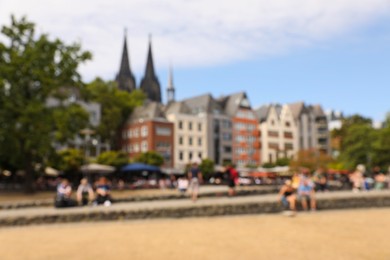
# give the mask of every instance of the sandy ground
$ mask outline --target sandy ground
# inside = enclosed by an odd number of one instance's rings
[[[372,209],[370,210],[354,210],[301,213],[294,217],[288,217],[280,215],[261,215],[206,218],[176,219],[153,220],[54,225],[27,227],[6,228],[0,229],[0,249],[1,259],[187,259],[320,259],[355,259],[390,259],[390,209]]]

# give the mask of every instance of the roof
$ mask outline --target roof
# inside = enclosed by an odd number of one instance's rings
[[[271,105],[264,105],[260,107],[255,110],[255,112],[256,116],[260,123],[266,121],[266,120],[268,117],[268,116],[270,109]]]
[[[208,94],[201,95],[196,97],[183,100],[183,101],[188,107],[191,111],[192,114],[204,113],[208,113],[209,114],[214,113],[217,111],[222,114],[223,110],[221,104],[216,101],[212,96],[211,94],[207,93]]]
[[[165,110],[165,113],[166,115],[171,114],[175,114],[179,113],[184,114],[190,114],[191,112],[191,110],[184,102],[180,101],[178,102],[172,102],[168,104]]]
[[[133,112],[130,116],[128,120],[128,122],[132,122],[137,121],[141,119],[145,120],[164,119],[166,120],[164,114],[164,107],[161,103],[155,102],[146,102],[143,106],[137,107],[135,108]]]
[[[318,117],[325,117],[326,115],[324,111],[321,106],[321,105],[316,104],[318,105],[313,105],[312,107],[312,111],[313,111],[315,116]]]
[[[245,92],[239,92],[219,99],[219,102],[223,109],[225,113],[229,116],[235,116],[238,110],[242,105],[242,102],[247,96]],[[248,105],[250,109],[250,104],[248,104]]]
[[[297,103],[288,104],[289,108],[290,107],[292,114],[294,118],[294,119],[298,119],[304,108],[304,102],[295,102]]]

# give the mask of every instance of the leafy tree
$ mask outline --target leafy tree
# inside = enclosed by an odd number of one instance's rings
[[[286,157],[282,158],[277,159],[276,163],[275,161],[276,166],[288,166],[290,163],[290,159]]]
[[[164,160],[162,155],[154,151],[149,151],[140,154],[134,158],[134,162],[138,162],[147,164],[155,166],[161,166],[164,164]]]
[[[127,154],[125,152],[119,151],[107,151],[100,154],[97,159],[97,163],[114,166],[115,167],[120,168],[120,167],[125,165],[129,162],[129,158]]]
[[[79,64],[91,58],[91,53],[82,51],[79,44],[66,45],[59,39],[51,40],[47,34],[36,35],[34,23],[30,22],[24,17],[18,20],[12,16],[10,26],[3,26],[1,30],[0,53],[0,153],[1,161],[5,161],[13,167],[25,170],[26,191],[33,191],[33,179],[34,165],[39,164],[54,151],[52,145],[54,141],[53,135],[63,142],[72,136],[74,130],[73,119],[77,118],[75,126],[80,126],[86,115],[76,106],[72,106],[69,110],[63,107],[50,107],[46,105],[47,99],[53,97],[64,99],[62,93],[71,87],[76,88],[82,87],[81,78],[77,71]]]
[[[375,139],[372,144],[372,166],[380,166],[382,169],[387,170],[390,165],[390,124],[385,123],[385,127],[381,129],[375,131],[374,138]]]
[[[332,158],[326,154],[315,149],[309,149],[307,150],[300,150],[297,154],[296,158],[290,161],[290,167],[293,169],[298,169],[302,167],[310,170],[313,171],[319,167],[324,168],[326,168],[328,164],[332,161]]]
[[[85,158],[83,153],[81,150],[77,149],[69,148],[71,149],[65,149],[58,152],[57,155],[55,162],[53,162],[53,167],[54,167],[66,173],[71,173],[78,172],[80,168],[85,162]]]
[[[200,171],[202,172],[203,176],[207,178],[209,176],[214,173],[214,161],[207,158],[202,160],[199,166]]]
[[[103,142],[108,141],[113,149],[119,149],[119,143],[118,136],[120,136],[120,131],[122,127],[135,107],[142,105],[145,98],[145,96],[142,91],[138,90],[133,91],[130,93],[121,90],[117,87],[117,83],[112,81],[110,82],[106,82],[99,78],[97,78],[87,85],[86,89],[83,93],[86,98],[101,104],[102,109],[102,113],[100,125],[97,128],[97,133],[101,138]]]
[[[366,123],[359,123],[349,126],[345,131],[345,136],[342,138],[340,155],[339,160],[349,169],[353,169],[359,164],[364,164],[370,168],[373,154],[372,151],[372,144],[375,136],[375,132],[371,125]]]

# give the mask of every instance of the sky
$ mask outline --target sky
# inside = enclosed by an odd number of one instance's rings
[[[390,110],[390,0],[243,0],[239,1],[223,0],[113,0],[109,1],[97,0],[78,1],[74,0],[0,0],[0,26],[9,25],[11,13],[19,17],[24,15],[36,24],[38,33],[45,33],[69,43],[80,42],[83,49],[93,52],[93,60],[85,64],[80,68],[84,81],[89,82],[98,76],[106,80],[113,80],[118,71],[123,44],[124,32],[126,27],[131,67],[139,85],[145,69],[149,35],[151,34],[154,62],[164,98],[170,64],[173,69],[174,83],[178,100],[208,93],[217,97],[246,90],[253,108],[270,103],[288,103],[303,101],[308,104],[321,104],[325,110],[335,109],[349,115],[357,113],[371,118],[375,121],[381,121]]]

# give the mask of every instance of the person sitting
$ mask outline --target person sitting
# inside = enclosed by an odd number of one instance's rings
[[[308,201],[310,201],[311,208],[312,212],[316,210],[316,203],[314,185],[307,176],[302,176],[301,178],[300,184],[298,188],[298,196],[302,206],[303,210],[308,210]]]
[[[180,176],[177,182],[178,190],[179,190],[181,194],[183,194],[187,191],[189,184],[189,183],[188,179],[184,176]]]
[[[82,178],[84,179],[81,179],[79,187],[78,187],[76,195],[79,205],[85,206],[86,205],[93,201],[94,197],[94,192],[91,185],[89,184],[87,179],[86,178]]]
[[[97,195],[95,202],[96,205],[100,205],[104,204],[104,206],[110,206],[112,202],[112,200],[110,194],[111,189],[108,183],[108,181],[105,177],[101,177],[98,182],[96,188],[96,197]]]
[[[72,188],[67,179],[62,179],[62,180],[60,183],[57,187],[57,192],[55,200],[55,207],[57,208],[72,207],[76,206],[76,202],[71,198]]]
[[[296,199],[295,190],[292,185],[292,181],[290,180],[286,180],[284,184],[281,188],[279,192],[280,200],[285,208],[289,209],[288,214],[288,215],[293,216],[295,215],[296,209]]]

